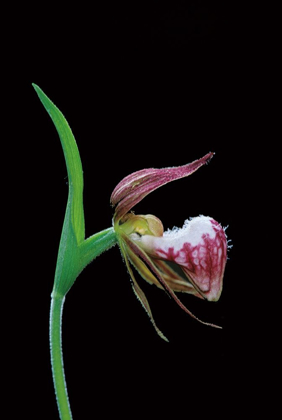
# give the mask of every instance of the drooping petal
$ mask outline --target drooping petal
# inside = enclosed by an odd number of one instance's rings
[[[140,287],[139,286],[136,280],[133,272],[130,266],[128,259],[127,247],[126,246],[121,240],[120,242],[120,248],[126,264],[126,266],[130,275],[130,277],[132,281],[132,287],[135,294],[138,299],[142,305],[149,317],[158,335],[164,340],[168,342],[168,340],[157,326],[152,315],[152,313],[147,299],[144,293]]]
[[[111,205],[116,206],[115,213],[115,221],[119,220],[147,195],[158,188],[170,182],[190,175],[211,159],[214,153],[210,152],[200,159],[189,164],[177,167],[158,169],[153,168],[140,170],[129,175],[122,180],[115,188],[111,196]]]
[[[123,241],[132,252],[134,254],[142,259],[147,265],[163,287],[164,289],[184,311],[199,322],[205,325],[211,326],[216,328],[220,328],[222,327],[209,323],[205,322],[196,317],[179,299],[171,288],[165,280],[162,274],[154,264],[150,257],[147,254],[137,243],[132,241],[128,236],[124,235],[123,237]]]
[[[224,229],[213,219],[209,217],[200,216],[187,221],[181,229],[165,232],[163,236],[157,237],[146,235],[138,238],[138,244],[155,259],[159,259],[167,261],[172,261],[180,266],[198,292],[205,298],[211,301],[215,301],[219,299],[222,289],[223,277],[227,256],[227,241]]]

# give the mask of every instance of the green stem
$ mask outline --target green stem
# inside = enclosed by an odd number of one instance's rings
[[[65,297],[53,296],[51,301],[50,316],[50,341],[51,361],[53,377],[54,384],[58,408],[61,420],[71,420],[72,416],[69,402],[68,398],[67,389],[64,372],[63,358],[62,349],[62,343],[61,324],[63,308]]]
[[[111,227],[95,234],[85,240],[79,245],[80,257],[80,269],[82,270],[99,255],[113,246],[117,243],[116,232],[115,234],[114,228]]]
[[[58,408],[61,420],[71,420],[72,416],[67,392],[67,388],[64,371],[62,344],[62,333],[61,329],[62,321],[62,315],[65,296],[62,296],[55,287],[53,291],[52,296],[50,312],[50,341],[51,361],[54,385]],[[72,260],[78,261],[76,271],[78,275],[92,260],[117,243],[116,235],[113,228],[109,228],[97,233],[81,243],[75,250],[74,254],[72,256]],[[72,281],[73,283],[76,276]]]

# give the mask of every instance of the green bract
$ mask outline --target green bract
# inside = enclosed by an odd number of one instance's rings
[[[42,103],[49,114],[58,132],[61,142],[67,167],[69,191],[65,216],[59,249],[55,277],[54,286],[52,296],[64,297],[73,284],[78,275],[85,267],[89,263],[102,252],[116,243],[116,236],[113,228],[110,228],[96,234],[85,240],[85,225],[83,205],[83,174],[81,161],[78,148],[72,132],[66,120],[61,112],[36,84],[32,84],[37,93]]]

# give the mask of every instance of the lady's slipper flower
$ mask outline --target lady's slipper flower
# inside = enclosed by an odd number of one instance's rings
[[[203,324],[215,326],[201,321],[192,314],[177,297],[175,292],[185,292],[201,298],[215,301],[219,299],[222,288],[223,277],[227,256],[227,241],[224,229],[216,221],[209,217],[199,216],[185,222],[183,228],[165,232],[161,221],[153,215],[136,215],[129,211],[146,196],[157,188],[170,182],[187,176],[193,173],[212,158],[213,153],[209,153],[202,158],[184,166],[160,169],[146,169],[138,171],[124,178],[116,187],[111,196],[111,202],[115,209],[113,223],[120,248],[132,281],[133,289],[149,316],[157,332],[163,339],[167,340],[155,324],[148,301],[136,281],[132,267],[133,266],[146,281],[159,287],[168,293],[184,311]],[[174,268],[174,264],[182,269],[183,277]]]

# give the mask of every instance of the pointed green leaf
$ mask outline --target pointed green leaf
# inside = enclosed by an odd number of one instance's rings
[[[85,234],[83,202],[83,174],[81,161],[78,148],[75,139],[67,121],[59,109],[54,104],[37,85],[33,84],[33,86],[46,110],[50,116],[56,128],[60,138],[65,158],[68,174],[70,214],[72,227],[78,244],[83,241]]]

